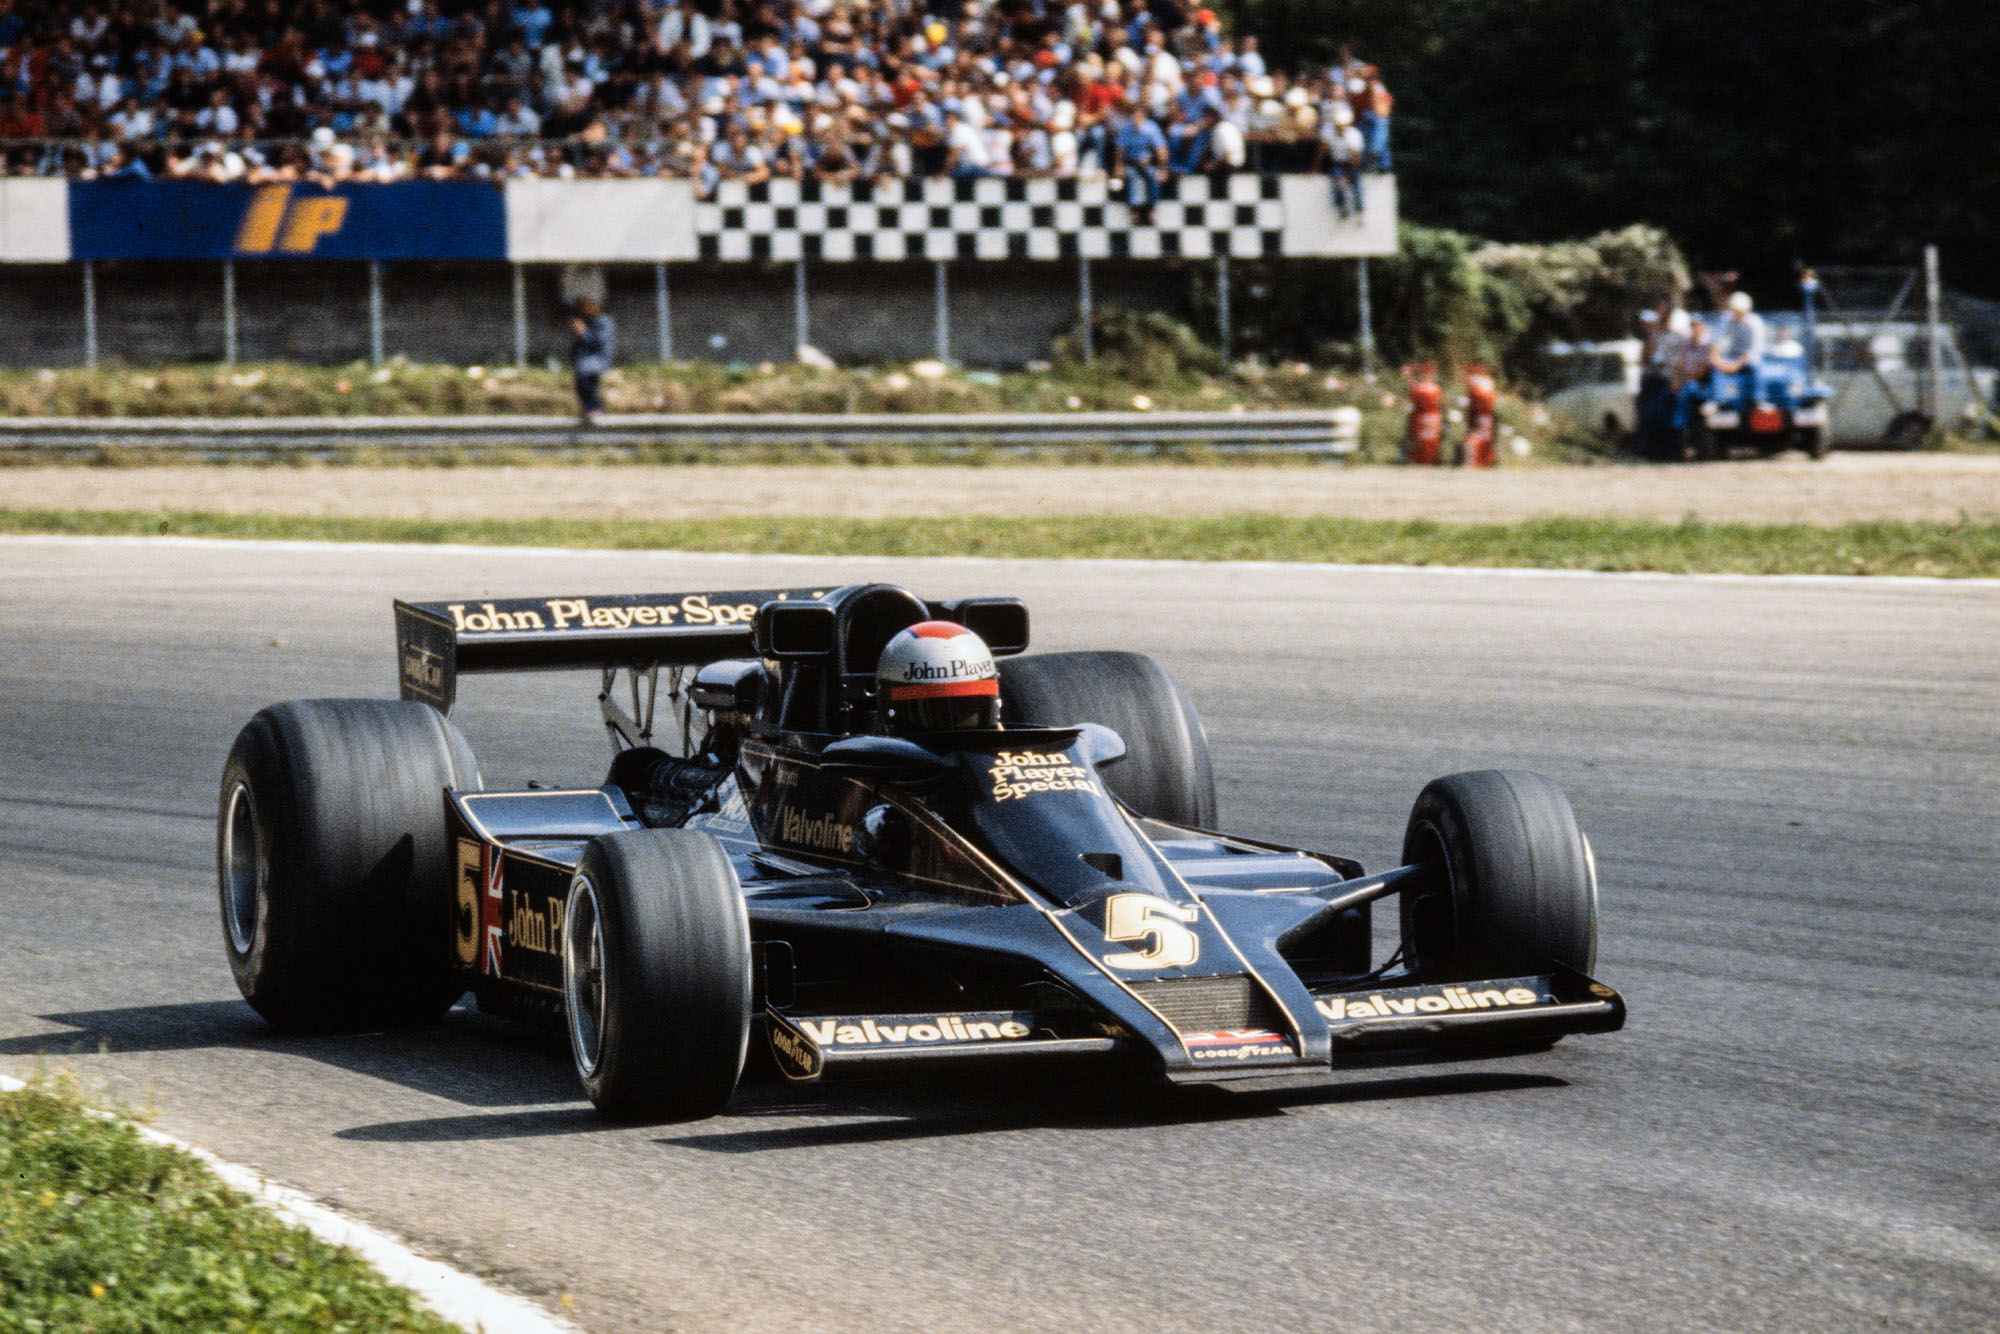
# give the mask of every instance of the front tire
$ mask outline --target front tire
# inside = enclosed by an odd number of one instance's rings
[[[1403,864],[1426,867],[1419,885],[1401,896],[1405,958],[1413,973],[1432,983],[1547,974],[1558,963],[1588,974],[1594,968],[1596,943],[1596,874],[1593,854],[1559,785],[1534,773],[1488,770],[1442,777],[1426,786],[1412,809],[1403,848]]]
[[[251,1006],[281,1030],[336,1030],[394,1026],[435,1020],[460,994],[451,969],[454,894],[443,790],[479,787],[477,760],[459,730],[428,705],[410,700],[297,700],[263,709],[240,732],[225,765],[218,808],[218,876],[224,943],[238,987]]]
[[[750,1030],[752,995],[749,925],[743,893],[729,857],[715,837],[686,829],[646,829],[604,835],[590,843],[572,879],[564,916],[563,963],[565,1022],[578,1075],[593,1105],[612,1121],[639,1122],[698,1119],[713,1115],[726,1104],[742,1075]]]
[[[1205,729],[1187,696],[1154,658],[1131,652],[1094,651],[1040,654],[1000,660],[1004,723],[1058,727],[1096,722],[1118,733],[1126,747],[1125,757],[1101,771],[1107,787],[1137,813],[1172,823],[1210,829],[1217,823],[1215,786]]]

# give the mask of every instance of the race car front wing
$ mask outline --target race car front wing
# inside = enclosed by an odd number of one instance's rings
[[[1047,1015],[1028,1010],[925,1014],[804,1016],[767,1008],[764,1021],[779,1069],[795,1080],[904,1071],[914,1066],[1152,1055],[1174,1082],[1202,1082],[1328,1067],[1301,1054],[1330,1043],[1332,1068],[1353,1054],[1400,1050],[1465,1055],[1516,1051],[1573,1034],[1615,1031],[1624,1024],[1625,1002],[1612,988],[1560,965],[1550,975],[1472,982],[1313,992],[1313,1019],[1324,1025],[1324,1036],[1262,1028],[1203,1031],[1173,1029],[1179,1050],[1164,1050],[1114,1022],[1100,1021],[1093,1035],[1075,1036],[1075,1014]]]

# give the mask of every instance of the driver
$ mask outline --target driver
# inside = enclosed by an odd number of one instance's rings
[[[897,633],[885,646],[877,667],[878,703],[886,730],[897,735],[971,729],[992,729],[999,726],[1000,705],[998,672],[987,644],[966,627],[950,621],[923,621]]]

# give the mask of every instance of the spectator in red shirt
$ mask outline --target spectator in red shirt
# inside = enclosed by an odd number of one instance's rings
[[[20,94],[9,94],[0,105],[0,139],[31,139],[44,137],[47,132],[46,124],[42,116],[29,105]]]

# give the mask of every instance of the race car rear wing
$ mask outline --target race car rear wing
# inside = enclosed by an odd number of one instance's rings
[[[1028,613],[1019,600],[1007,597],[970,597],[917,603],[909,593],[882,584],[833,587],[655,594],[408,602],[395,601],[400,693],[450,714],[460,674],[488,672],[591,669],[605,672],[608,695],[612,673],[625,668],[636,677],[659,667],[696,666],[728,658],[811,659],[834,652],[838,618],[884,592],[916,613],[957,621],[975,630],[996,656],[1022,652],[1028,645]],[[771,603],[791,605],[759,618],[760,609]],[[879,642],[867,653],[871,672]]]
[[[759,607],[770,601],[818,601],[832,589],[795,588],[716,592],[470,600],[420,603],[395,601],[400,696],[422,701],[449,715],[459,675],[484,672],[632,668],[699,664],[753,654],[752,627]]]

